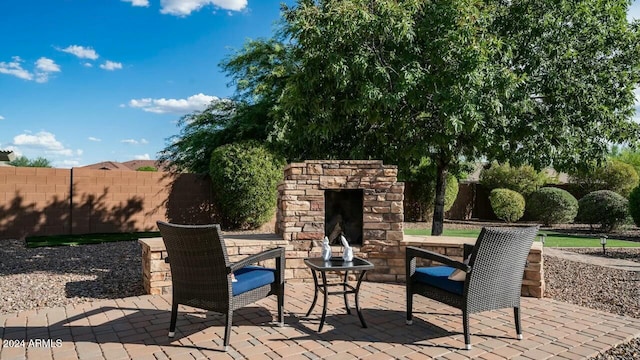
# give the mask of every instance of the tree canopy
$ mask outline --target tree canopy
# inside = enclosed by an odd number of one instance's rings
[[[30,159],[25,156],[21,156],[8,163],[10,165],[20,167],[37,167],[52,168],[51,161],[43,157],[38,157],[34,159]]]
[[[626,19],[628,0],[403,0],[298,0],[294,7],[283,6],[283,19],[273,39],[252,41],[221,64],[237,89],[232,101],[220,101],[201,113],[191,114],[182,119],[183,131],[165,151],[163,159],[200,172],[214,147],[252,137],[279,149],[289,160],[350,158],[359,159],[377,158],[398,165],[403,173],[427,157],[437,168],[435,209],[432,234],[441,234],[446,174],[456,170],[464,160],[489,159],[516,165],[527,163],[538,169],[550,165],[560,170],[582,167],[590,161],[605,158],[608,144],[638,142],[640,126],[631,120],[634,102],[633,90],[640,80],[640,55],[639,22],[629,24]]]

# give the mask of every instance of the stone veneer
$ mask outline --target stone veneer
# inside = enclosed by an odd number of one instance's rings
[[[377,281],[398,281],[404,272],[404,249],[400,244],[403,239],[403,216],[404,183],[397,181],[397,166],[384,164],[379,160],[308,160],[302,163],[294,163],[287,165],[284,171],[284,181],[279,184],[276,223],[276,232],[292,245],[294,258],[302,259],[306,257],[320,256],[320,241],[324,238],[325,210],[325,190],[336,190],[363,189],[363,233],[361,245],[353,245],[354,255],[371,261],[376,269],[367,273],[367,279]],[[293,278],[311,278],[310,272],[305,268],[294,269]],[[340,247],[334,246],[334,255],[339,255]]]

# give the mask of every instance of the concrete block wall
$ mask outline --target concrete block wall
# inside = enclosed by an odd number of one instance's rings
[[[0,167],[0,239],[13,238],[21,238],[28,235],[37,234],[61,234],[70,232],[69,214],[70,178],[70,171],[66,169],[20,167]]]
[[[194,174],[180,174],[176,178],[167,173],[109,170],[94,170],[81,168],[65,169],[18,167],[0,167],[0,240],[37,235],[51,235],[156,230],[155,221],[166,220],[179,223],[200,224],[217,222],[210,179]]]

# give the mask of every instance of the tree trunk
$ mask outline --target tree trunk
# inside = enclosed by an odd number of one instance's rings
[[[446,184],[447,166],[438,161],[437,170],[437,175],[435,197],[434,213],[433,214],[431,235],[436,236],[442,235],[443,230],[444,212],[444,208],[445,194]]]

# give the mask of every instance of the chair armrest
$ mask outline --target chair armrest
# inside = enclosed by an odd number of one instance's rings
[[[406,260],[407,264],[412,264],[411,269],[408,275],[413,275],[415,268],[415,259],[418,258],[428,259],[429,260],[438,262],[443,264],[449,266],[468,272],[471,270],[471,267],[464,263],[453,259],[449,257],[430,251],[415,247],[409,246],[406,249]]]
[[[254,264],[258,262],[270,259],[277,259],[277,267],[285,266],[284,265],[285,250],[282,246],[274,249],[264,251],[255,255],[251,255],[235,263],[231,264],[229,268],[229,272],[232,272],[250,264]]]

